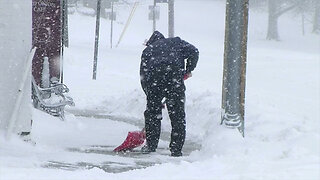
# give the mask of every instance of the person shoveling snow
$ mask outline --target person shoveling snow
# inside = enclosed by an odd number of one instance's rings
[[[171,137],[171,141],[169,146],[172,156],[182,156],[182,148],[184,144],[186,131],[185,110],[185,88],[184,79],[191,77],[191,73],[195,68],[197,64],[199,55],[198,49],[191,44],[177,37],[169,38],[165,38],[159,31],[155,31],[146,43],[146,47],[143,51],[141,59],[140,70],[141,85],[147,97],[147,107],[144,113],[146,137],[146,145],[141,149],[142,153],[146,153],[155,152],[157,148],[159,140],[161,128],[162,110],[162,99],[166,97],[166,103],[172,127]]]

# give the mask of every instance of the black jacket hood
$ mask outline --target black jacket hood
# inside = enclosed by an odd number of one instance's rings
[[[161,39],[165,39],[164,35],[158,31],[154,31],[150,38],[149,39],[146,44],[146,46],[149,46],[155,42]]]

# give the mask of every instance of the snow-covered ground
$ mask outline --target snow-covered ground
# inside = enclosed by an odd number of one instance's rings
[[[316,180],[320,178],[320,35],[308,34],[302,35],[299,20],[289,15],[280,18],[279,27],[281,42],[266,41],[267,14],[250,11],[249,26],[246,95],[246,137],[242,138],[238,131],[220,126],[220,116],[224,36],[225,5],[223,1],[193,0],[176,0],[176,25],[175,34],[195,45],[200,50],[200,59],[192,78],[186,80],[187,145],[182,158],[173,158],[169,156],[167,135],[170,130],[170,122],[166,112],[162,123],[164,134],[161,140],[159,153],[139,156],[122,155],[111,153],[112,149],[121,143],[129,131],[140,130],[143,125],[143,112],[145,108],[145,96],[140,86],[139,77],[140,56],[144,47],[141,43],[152,34],[152,22],[147,20],[149,1],[142,1],[139,5],[130,25],[118,47],[110,50],[110,21],[103,19],[101,23],[101,30],[97,80],[92,80],[92,76],[95,18],[75,12],[69,18],[70,47],[66,51],[64,66],[64,79],[76,104],[75,108],[67,108],[66,121],[62,121],[37,110],[33,111],[33,125],[32,138],[38,145],[33,146],[13,137],[10,141],[0,138],[0,180],[18,179],[30,180],[47,179],[71,180],[88,179],[135,179],[139,180],[160,179],[197,179],[201,180],[224,179],[287,179]],[[132,7],[122,5],[117,7],[118,15],[114,30],[114,43],[116,44]],[[162,4],[161,9],[161,18],[157,25],[159,30],[167,34],[167,25],[166,5]],[[311,25],[307,24],[309,31]]]

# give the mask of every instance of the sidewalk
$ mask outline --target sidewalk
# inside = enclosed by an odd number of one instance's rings
[[[67,113],[65,123],[53,117],[51,121],[58,121],[52,124],[58,123],[57,126],[65,126],[64,128],[60,128],[54,138],[49,133],[41,138],[35,137],[38,146],[58,146],[59,151],[51,152],[43,152],[38,156],[46,156],[39,165],[43,168],[58,169],[70,171],[81,170],[87,170],[97,168],[110,173],[118,173],[136,169],[144,168],[164,163],[186,161],[191,162],[192,160],[188,157],[192,151],[199,150],[201,145],[187,140],[183,150],[184,156],[179,158],[171,157],[168,149],[170,133],[165,131],[162,132],[159,145],[157,152],[149,154],[143,154],[139,153],[140,147],[136,148],[133,152],[121,153],[116,153],[112,150],[122,143],[127,136],[127,132],[141,129],[143,125],[141,120],[109,115],[102,112],[91,110],[83,110],[69,109]],[[37,128],[43,126],[36,123],[36,136],[38,133]]]

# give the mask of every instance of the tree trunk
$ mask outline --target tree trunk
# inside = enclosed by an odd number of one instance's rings
[[[320,2],[319,0],[315,0],[315,8],[313,27],[313,33],[320,33]]]
[[[270,40],[279,40],[278,27],[278,18],[279,16],[277,14],[277,0],[269,0],[268,3],[268,10],[269,14],[268,21],[268,26],[267,39]]]

